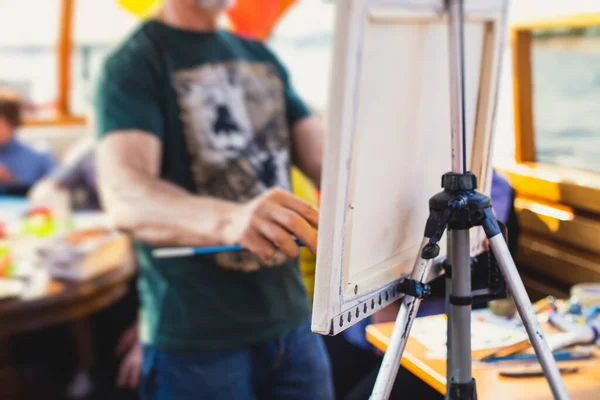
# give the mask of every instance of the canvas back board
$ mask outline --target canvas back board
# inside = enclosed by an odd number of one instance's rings
[[[312,329],[320,334],[336,334],[399,298],[397,283],[410,273],[423,238],[425,224],[429,214],[428,199],[441,190],[441,175],[451,170],[451,155],[448,20],[444,0],[345,0],[337,2],[335,32],[328,117],[329,125],[326,137]],[[465,0],[465,97],[468,165],[479,178],[479,190],[489,193],[491,178],[490,156],[501,52],[505,36],[506,0]],[[484,237],[482,230],[473,229],[471,250],[474,255],[483,252]],[[446,239],[442,239],[439,261],[445,257]]]

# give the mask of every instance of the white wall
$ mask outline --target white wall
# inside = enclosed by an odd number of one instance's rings
[[[0,0],[0,45],[54,45],[56,41],[59,25],[60,8],[61,0]],[[77,43],[103,43],[117,41],[127,33],[138,22],[134,16],[126,12],[118,5],[117,0],[74,0],[74,18],[76,22],[74,28],[74,36]]]

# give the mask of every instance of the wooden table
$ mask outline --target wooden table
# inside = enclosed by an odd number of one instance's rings
[[[484,400],[543,400],[552,399],[552,395],[546,380],[542,377],[530,378],[511,378],[501,377],[498,373],[498,367],[477,363],[473,363],[473,376],[476,380],[479,399]],[[410,337],[403,355],[402,365],[422,380],[441,393],[445,393],[446,385],[446,360],[428,359],[425,355],[428,348]],[[600,399],[600,361],[596,360],[561,363],[561,365],[577,365],[579,369],[578,373],[562,375],[572,400],[595,400]],[[379,324],[367,326],[367,339],[377,348],[382,351],[386,351],[392,331],[394,322]]]
[[[20,398],[21,391],[18,387],[16,370],[14,364],[14,357],[10,341],[10,337],[17,334],[36,330],[83,318],[115,303],[125,295],[129,287],[129,282],[135,274],[135,265],[133,261],[129,238],[123,236],[119,237],[103,246],[91,255],[91,262],[95,261],[104,263],[102,273],[90,279],[80,282],[70,282],[50,280],[40,294],[28,299],[12,299],[0,301],[0,384],[2,395],[8,398]]]

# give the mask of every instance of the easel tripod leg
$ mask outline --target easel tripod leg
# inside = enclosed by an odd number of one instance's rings
[[[452,340],[451,335],[452,329],[450,329],[453,320],[452,315],[452,308],[450,305],[450,297],[452,293],[452,274],[451,270],[452,250],[452,235],[448,234],[447,237],[447,255],[446,268],[444,276],[445,284],[445,311],[447,319],[447,336],[446,341],[447,345],[446,366],[446,381],[450,383],[452,376],[452,371],[454,370],[453,363],[455,358],[452,352],[452,345],[451,347]],[[448,390],[444,399],[448,399]]]
[[[497,260],[501,270],[504,276],[508,287],[513,297],[520,316],[527,331],[529,338],[549,383],[555,399],[564,400],[569,399],[569,396],[552,353],[545,339],[539,324],[523,283],[520,278],[518,271],[502,235],[498,233],[489,238],[490,246]]]
[[[422,298],[406,294],[403,299],[390,339],[388,347],[386,351],[372,392],[371,399],[376,400],[384,400],[389,398],[396,377],[400,366],[400,362],[410,333],[411,328],[418,311]],[[419,252],[419,256],[415,263],[410,279],[421,284],[426,278],[432,265],[432,259],[426,259],[422,257],[421,252],[425,246],[429,243],[429,238],[424,238]]]

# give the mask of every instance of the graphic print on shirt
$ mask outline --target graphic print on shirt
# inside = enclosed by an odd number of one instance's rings
[[[202,194],[229,200],[243,201],[251,199],[274,185],[289,189],[290,140],[286,121],[282,82],[274,65],[263,63],[238,62],[203,65],[195,68],[177,71],[174,76],[174,83],[182,115],[183,128],[191,161],[191,166],[198,194]]]
[[[257,196],[270,187],[277,186],[290,190],[290,141],[286,118],[282,82],[274,64],[235,61],[222,64],[204,65],[191,69],[177,71],[174,75],[174,83],[181,111],[181,118],[197,193],[233,201],[247,201]],[[215,260],[221,267],[247,271],[261,268],[257,257],[247,252],[220,253]]]

